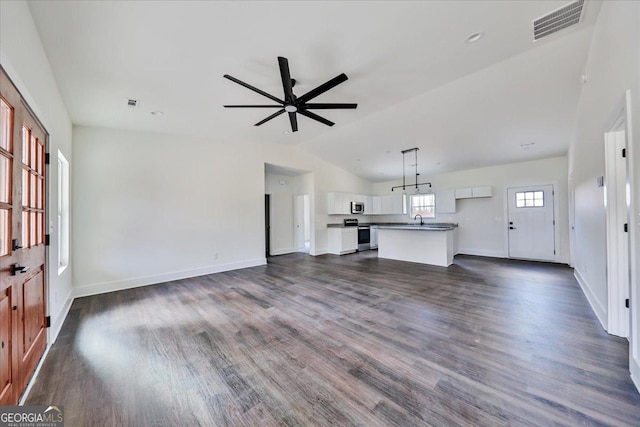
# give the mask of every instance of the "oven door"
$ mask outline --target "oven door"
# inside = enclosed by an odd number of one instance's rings
[[[358,251],[370,250],[370,226],[358,226]]]

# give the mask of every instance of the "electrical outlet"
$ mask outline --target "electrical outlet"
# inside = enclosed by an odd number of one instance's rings
[[[216,260],[218,260],[219,256],[219,255],[216,251],[213,255],[213,259]]]

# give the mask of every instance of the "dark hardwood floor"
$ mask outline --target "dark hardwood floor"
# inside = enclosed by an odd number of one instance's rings
[[[25,404],[64,405],[67,426],[125,425],[130,426],[363,426],[640,425],[640,396],[629,379],[627,340],[607,336],[599,324],[568,267],[458,255],[450,268],[432,267],[377,258],[374,251],[351,255],[314,257],[298,254],[271,258],[268,265],[79,299],[75,300],[59,337],[50,352]]]

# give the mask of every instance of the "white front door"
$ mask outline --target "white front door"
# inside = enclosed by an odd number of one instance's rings
[[[537,186],[512,188],[508,188],[508,215],[509,257],[536,260],[555,261],[555,247],[554,196],[553,185]]]

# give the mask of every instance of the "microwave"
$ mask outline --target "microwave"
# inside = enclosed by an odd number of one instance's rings
[[[360,202],[351,202],[351,213],[354,214],[363,214],[364,212],[364,203]]]

